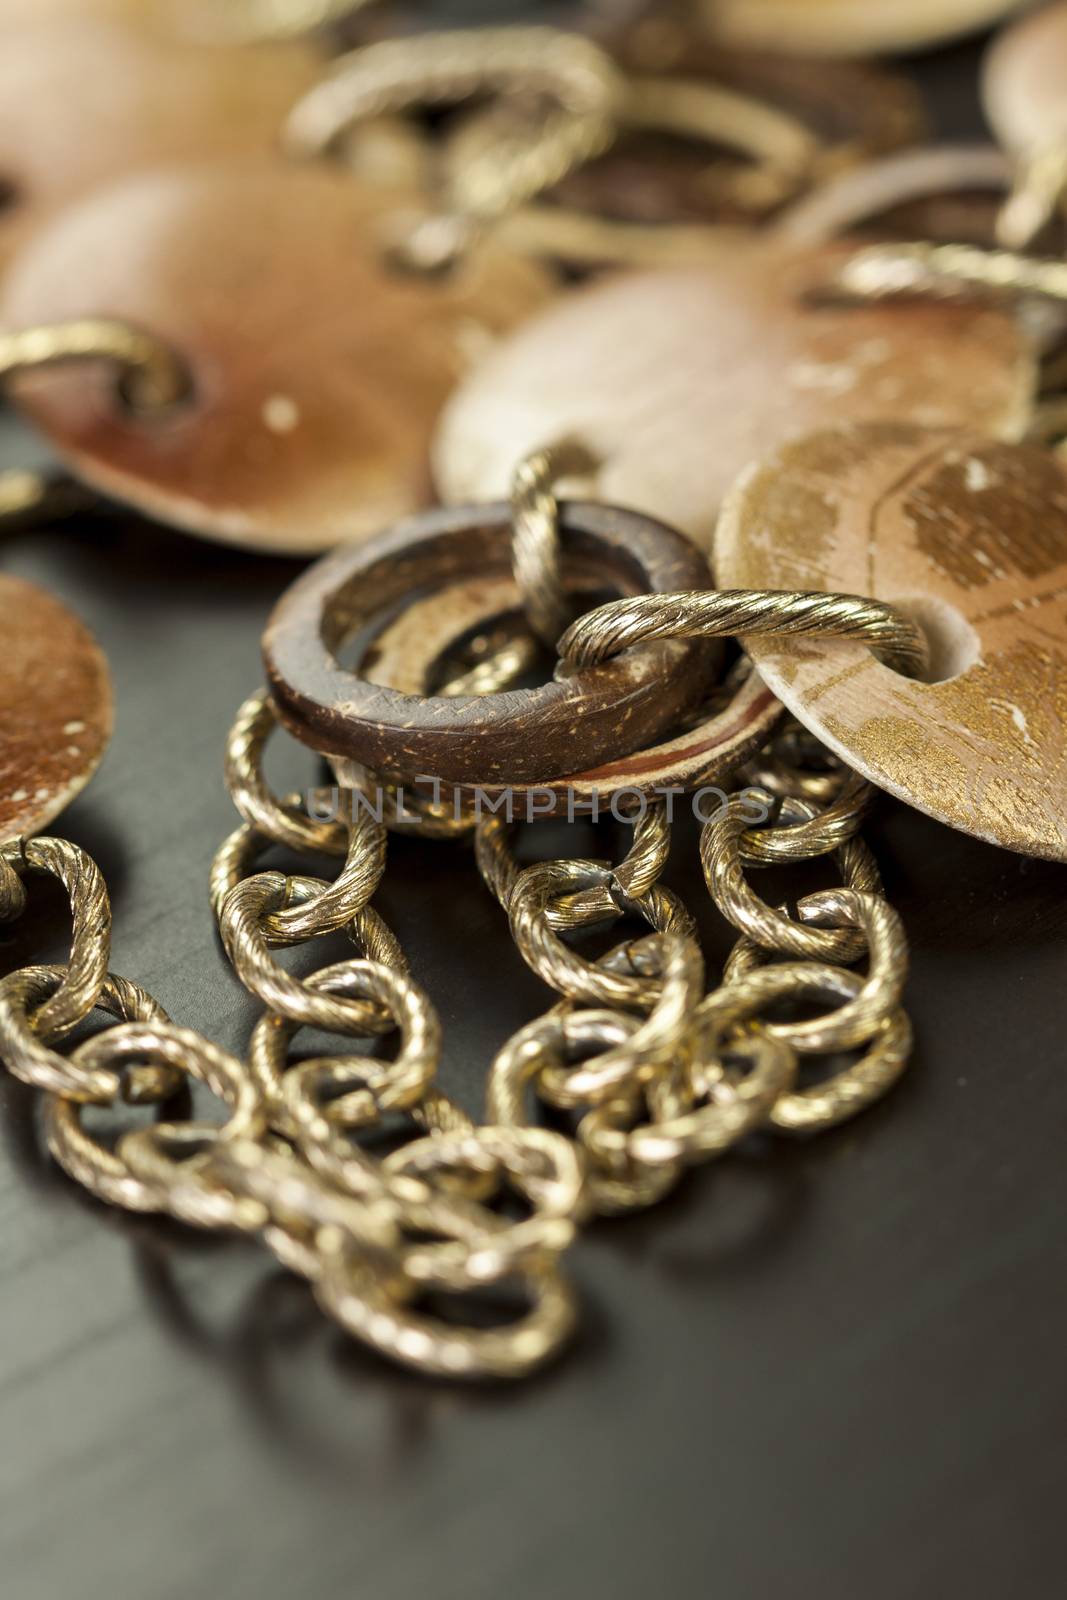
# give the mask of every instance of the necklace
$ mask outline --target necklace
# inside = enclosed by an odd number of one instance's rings
[[[834,1127],[881,1100],[905,1071],[914,1041],[903,1003],[909,948],[861,829],[878,789],[1008,849],[1065,860],[1067,491],[1050,409],[1064,287],[1059,263],[958,245],[790,241],[788,226],[738,238],[708,214],[613,224],[586,198],[599,246],[568,253],[566,175],[590,169],[589,195],[603,196],[604,154],[636,125],[626,37],[614,60],[583,38],[496,28],[485,33],[376,43],[342,60],[290,111],[287,139],[303,165],[256,152],[234,166],[139,171],[64,205],[18,246],[5,288],[0,362],[18,399],[84,483],[195,533],[269,549],[338,549],[309,568],[280,600],[263,638],[267,682],[236,713],[225,778],[241,822],[215,855],[210,896],[227,959],[263,1010],[241,1059],[170,1018],[143,988],[109,971],[111,908],[102,875],[84,850],[42,832],[92,773],[110,733],[111,689],[98,648],[57,601],[6,578],[0,590],[14,651],[0,691],[5,709],[0,918],[20,917],[41,874],[58,879],[71,902],[71,956],[62,966],[21,968],[0,982],[0,1059],[43,1094],[48,1147],[66,1172],[103,1202],[260,1239],[352,1336],[416,1370],[457,1378],[523,1376],[562,1349],[579,1314],[567,1253],[587,1219],[646,1208],[758,1129],[792,1137]],[[484,1117],[476,1122],[437,1085],[441,1024],[374,901],[393,835],[407,830],[468,850],[522,957],[557,999],[499,1049],[488,1070]],[[317,162],[357,124],[477,91],[504,97],[439,137],[447,179],[421,217],[413,196]],[[682,811],[700,821],[698,874],[736,941],[721,974],[709,974],[690,908],[662,879]],[[519,830],[546,816],[622,821],[633,837],[623,859],[522,860]],[[692,227],[693,262],[565,288],[559,276],[660,248],[655,228]],[[314,753],[304,794],[276,796],[264,778],[264,751],[280,728]],[[828,861],[836,883],[782,908],[757,890],[760,869]],[[357,952],[298,978],[276,954],[340,934]],[[104,1143],[84,1116],[86,1108],[148,1108],[154,1118]],[[223,1103],[222,1121],[179,1117],[180,1092],[193,1082]],[[626,920],[637,932],[598,955],[587,938]],[[300,1030],[341,1037],[326,1053],[299,1056]],[[15,482],[10,503],[24,515],[49,503]],[[399,1121],[407,1137],[384,1155],[374,1139]],[[485,1298],[508,1292],[507,1314],[487,1325]],[[259,861],[276,848],[302,859],[284,872]],[[445,507],[425,511],[431,458]]]

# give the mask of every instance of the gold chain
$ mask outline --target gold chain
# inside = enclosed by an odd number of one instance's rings
[[[500,815],[452,817],[440,801],[419,819],[431,833],[472,833],[478,871],[501,905],[520,956],[559,998],[503,1046],[489,1068],[485,1120],[477,1124],[436,1086],[442,1034],[433,1005],[411,976],[397,939],[370,904],[386,870],[388,827],[402,824],[390,789],[380,819],[352,793],[349,814],[322,821],[296,797],[273,796],[261,765],[277,719],[265,691],[242,706],[227,745],[226,780],[242,822],[216,854],[210,889],[224,948],[241,982],[264,1006],[242,1061],[172,1021],[145,990],[109,972],[111,911],[105,884],[86,852],[57,839],[11,840],[0,848],[0,921],[21,915],[35,874],[59,879],[71,900],[71,956],[63,966],[27,967],[0,981],[0,1055],[14,1074],[44,1093],[48,1148],[69,1175],[106,1203],[257,1237],[290,1269],[308,1279],[321,1306],[353,1336],[415,1370],[458,1378],[523,1376],[556,1353],[574,1326],[577,1301],[560,1261],[587,1215],[645,1208],[671,1190],[689,1167],[722,1154],[757,1127],[808,1132],[834,1126],[873,1103],[896,1081],[910,1057],[911,1029],[900,1002],[908,962],[906,940],[859,830],[871,799],[869,785],[830,763],[805,771],[809,747],[794,729],[775,737],[747,788],[723,799],[701,828],[700,858],[711,901],[740,937],[719,980],[710,990],[691,912],[661,881],[673,841],[670,805],[662,796],[632,814],[633,845],[622,862],[573,858],[520,866],[512,851],[512,828]],[[802,898],[791,914],[765,902],[748,881],[750,869],[832,856],[841,887]],[[916,656],[908,624],[870,604],[841,596],[851,635]],[[498,689],[530,664],[529,648],[493,637],[457,671]],[[391,1058],[344,1049],[290,1064],[294,1036],[306,1026],[356,1040],[389,1036]],[[533,499],[549,535],[557,522],[549,481],[560,460],[549,453],[519,476],[515,504],[519,524]],[[354,956],[294,977],[274,953],[344,932]],[[102,1144],[81,1119],[83,1107],[148,1107],[161,1118]],[[208,1088],[226,1107],[223,1123],[171,1120],[175,1095],[191,1080]],[[258,857],[274,847],[339,861],[334,877],[259,869]],[[628,916],[648,929],[590,960],[574,937]],[[387,1114],[410,1118],[415,1138],[383,1158],[361,1142]],[[476,1302],[497,1285],[520,1292],[523,1308],[504,1326],[485,1326]],[[632,638],[595,611],[569,632],[611,651]],[[797,1082],[801,1060],[859,1052],[811,1088]],[[574,1116],[572,1136],[537,1125],[536,1103]],[[94,1010],[110,1015],[113,1025],[59,1050]],[[454,1298],[455,1317],[436,1316],[426,1298],[441,1291]],[[674,629],[684,609],[718,597],[672,596]],[[507,1189],[522,1211],[516,1220],[495,1205]],[[818,1013],[790,1021],[784,1001]]]

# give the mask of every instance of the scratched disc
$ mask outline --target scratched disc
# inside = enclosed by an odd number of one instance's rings
[[[163,37],[110,20],[57,17],[5,24],[0,10],[3,33],[0,68],[0,266],[50,214],[88,192],[128,173],[176,161],[216,161],[273,151],[286,113],[322,71],[321,57],[301,44],[220,49]]]
[[[123,404],[111,371],[88,363],[24,375],[11,390],[78,477],[148,515],[205,536],[264,549],[312,552],[366,536],[427,503],[430,496],[428,456],[433,424],[451,389],[499,335],[543,305],[554,286],[545,270],[490,242],[475,246],[446,274],[422,275],[393,261],[398,199],[331,167],[267,161],[169,170],[131,179],[82,202],[48,225],[16,260],[4,287],[1,319],[12,328],[91,315],[117,316],[165,340],[189,369],[190,400],[159,417],[136,413]]]
[[[744,475],[724,509],[718,544],[719,582],[725,587],[839,591],[868,595],[899,605],[924,627],[932,643],[930,682],[912,682],[884,666],[861,644],[806,638],[745,641],[764,680],[801,722],[852,767],[914,807],[958,829],[1024,854],[1067,860],[1067,469],[1054,455],[1035,446],[1002,444],[964,431],[935,433],[886,424],[825,431],[791,443]]]
[[[572,292],[502,344],[458,391],[444,414],[435,444],[435,474],[442,496],[457,503],[501,497],[517,462],[529,451],[568,437],[582,441],[601,461],[595,488],[603,498],[671,522],[707,550],[724,496],[743,467],[789,437],[835,421],[895,418],[930,426],[960,424],[1005,437],[1019,437],[1028,423],[1035,380],[1034,357],[1022,332],[1007,313],[987,306],[910,301],[874,305],[812,304],[807,291],[825,284],[851,246],[796,252],[784,246],[730,241],[706,266],[621,275]]]
[[[106,660],[89,631],[54,596],[18,578],[0,574],[0,633],[4,647],[0,654],[0,839],[38,832],[54,819],[84,787],[100,762],[110,738],[113,716],[111,683]]]

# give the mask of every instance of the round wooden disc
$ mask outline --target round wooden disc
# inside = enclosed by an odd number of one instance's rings
[[[962,432],[932,432],[887,424],[827,431],[790,443],[743,478],[724,509],[718,547],[720,583],[729,587],[841,591],[868,595],[899,604],[925,627],[933,646],[931,682],[911,682],[883,666],[863,645],[812,639],[745,641],[764,679],[798,719],[855,769],[910,804],[951,826],[1023,853],[1067,860],[1067,468],[1036,446],[1003,444]]]
[[[526,452],[569,436],[580,439],[603,461],[595,487],[605,499],[642,510],[682,529],[708,549],[722,500],[741,469],[788,437],[837,420],[892,417],[932,426],[961,424],[1000,436],[1018,437],[1026,426],[1035,380],[1034,360],[1023,334],[1006,313],[985,306],[926,302],[815,306],[803,298],[808,288],[826,282],[843,256],[841,246],[796,254],[783,245],[736,240],[724,245],[706,267],[618,276],[565,296],[493,354],[448,404],[435,445],[435,478],[444,497],[461,503],[504,494],[515,465]]]
[[[0,636],[5,644],[0,656],[0,839],[39,832],[65,808],[86,784],[100,762],[111,735],[113,719],[112,692],[106,659],[90,633],[60,602],[46,592],[18,578],[0,574]]]
[[[2,315],[9,327],[97,314],[121,317],[167,340],[190,368],[192,400],[161,418],[134,414],[122,406],[112,372],[91,364],[24,375],[12,390],[79,476],[151,516],[212,538],[277,550],[314,551],[362,537],[422,505],[429,497],[428,447],[436,416],[457,381],[499,335],[544,303],[554,287],[546,271],[490,244],[472,250],[452,273],[431,278],[390,265],[386,253],[396,225],[396,196],[361,187],[349,174],[326,167],[261,162],[163,172],[131,179],[85,201],[51,224],[18,258],[5,285]]]
[[[918,49],[985,27],[1024,4],[1025,0],[913,0],[704,0],[704,9],[715,36],[732,45],[783,50],[801,54],[864,55]]]
[[[55,209],[115,178],[173,161],[215,161],[269,152],[275,148],[286,113],[322,72],[322,58],[312,49],[298,44],[220,49],[168,38],[105,19],[56,18],[21,21],[4,28],[0,72],[0,266]]]
[[[535,782],[639,749],[697,707],[714,678],[718,652],[707,640],[643,644],[593,668],[575,670],[543,684],[485,695],[414,695],[374,682],[339,659],[364,630],[420,592],[438,591],[443,606],[461,580],[510,570],[512,518],[508,503],[425,512],[391,528],[360,548],[341,548],[306,570],[277,604],[263,639],[264,662],[277,712],[290,733],[319,753],[348,757],[386,774],[476,784]],[[561,508],[565,578],[586,588],[598,581],[616,593],[668,593],[707,586],[707,566],[682,537],[652,520],[612,506],[571,502]]]
[[[987,117],[999,141],[1012,151],[1023,152],[1067,141],[1067,5],[1060,1],[1021,19],[1000,35],[988,53],[983,72],[983,101]]]

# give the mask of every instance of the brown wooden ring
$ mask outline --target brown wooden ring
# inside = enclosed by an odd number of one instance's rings
[[[321,753],[351,758],[381,772],[412,778],[424,776],[456,783],[529,782],[628,754],[671,727],[700,702],[714,668],[714,653],[688,640],[642,646],[594,668],[570,673],[539,687],[479,697],[414,696],[375,684],[338,664],[336,652],[384,611],[419,593],[470,577],[505,572],[511,561],[511,512],[507,503],[425,512],[359,547],[343,547],[305,573],[279,602],[264,637],[264,660],[280,718],[295,736]],[[567,576],[589,576],[623,594],[706,588],[711,581],[704,558],[685,538],[649,517],[610,506],[571,502],[560,507]]]
[[[765,745],[782,714],[782,705],[753,669],[744,677],[715,687],[686,728],[633,754],[564,778],[542,777],[540,781],[437,786],[433,798],[454,814],[478,798],[495,806],[505,791],[511,792],[518,818],[528,797],[536,794],[537,815],[590,811],[609,804],[613,796],[625,793],[651,797],[668,792],[689,792],[726,782]],[[447,608],[432,598],[417,600],[369,641],[360,663],[376,682],[413,693],[425,692],[439,680],[440,663],[457,649],[461,641],[497,623],[500,618],[520,615],[521,602],[512,576],[485,576],[457,583],[447,591]],[[344,788],[363,789],[367,774],[342,759],[333,762],[337,782]],[[412,805],[424,790],[416,783],[406,792],[405,805]]]

